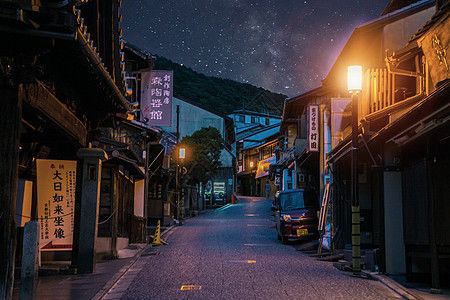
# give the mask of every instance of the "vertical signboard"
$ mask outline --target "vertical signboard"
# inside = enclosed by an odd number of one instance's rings
[[[281,184],[281,174],[275,174],[274,184],[277,186],[280,186]]]
[[[150,72],[141,72],[141,120],[152,126],[172,126],[172,105],[173,83],[173,71],[150,71]]]
[[[308,117],[307,124],[308,125],[307,132],[307,151],[314,152],[318,152],[319,150],[319,106],[317,105],[309,105],[307,108],[307,119]]]
[[[76,161],[37,159],[37,187],[38,215],[40,226],[40,248],[45,251],[64,250],[68,250],[72,249],[74,221],[75,188],[76,186]]]

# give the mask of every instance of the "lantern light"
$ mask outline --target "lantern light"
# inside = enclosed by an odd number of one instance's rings
[[[362,90],[362,67],[360,66],[349,66],[348,69],[348,90],[351,92],[358,92]]]

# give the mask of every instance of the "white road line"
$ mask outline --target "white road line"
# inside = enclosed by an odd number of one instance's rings
[[[232,204],[228,204],[224,206],[223,206],[220,208],[216,209],[216,211],[221,211],[226,209],[232,206],[230,205]]]

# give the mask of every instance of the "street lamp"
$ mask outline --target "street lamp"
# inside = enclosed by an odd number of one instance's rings
[[[251,196],[253,196],[253,171],[254,162],[252,160],[250,163],[250,171],[251,169],[250,177],[251,193],[250,197]]]
[[[353,271],[354,275],[360,275],[361,271],[360,239],[360,206],[359,201],[358,178],[358,100],[358,96],[362,89],[362,66],[348,66],[348,90],[352,96],[352,119],[351,123],[352,131],[352,147],[351,151],[352,167],[352,190],[351,194],[352,202],[352,255]]]
[[[179,157],[182,161],[185,157],[185,153],[186,149],[184,148],[180,148],[179,151]]]
[[[181,176],[179,184],[179,191],[177,190],[177,199],[178,209],[179,223],[180,227],[182,225],[184,210],[184,198],[180,196],[182,196],[182,186],[183,172],[181,172]],[[178,160],[181,160],[181,169],[182,171],[183,161],[184,160],[186,153],[186,149],[184,148],[179,148],[179,153]],[[180,166],[177,162],[177,166],[178,172],[176,173],[180,173],[179,170],[180,170]],[[181,200],[181,205],[180,203]]]

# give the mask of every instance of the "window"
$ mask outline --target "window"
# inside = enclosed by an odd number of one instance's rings
[[[269,118],[265,118],[265,125],[269,125],[270,123],[270,122]]]
[[[272,156],[273,156],[273,145],[269,145],[271,146],[267,146],[262,149],[262,159],[266,159]]]
[[[238,121],[241,122],[245,122],[245,116],[243,115],[239,115],[238,117]]]
[[[251,123],[255,123],[256,122],[256,118],[252,116],[251,119]]]
[[[214,127],[219,129],[220,127],[220,121],[219,119],[211,118],[203,118],[203,127]]]
[[[297,191],[299,192],[286,193],[280,194],[280,205],[283,210],[292,210],[310,208],[315,208],[318,206],[317,195],[312,191]]]

